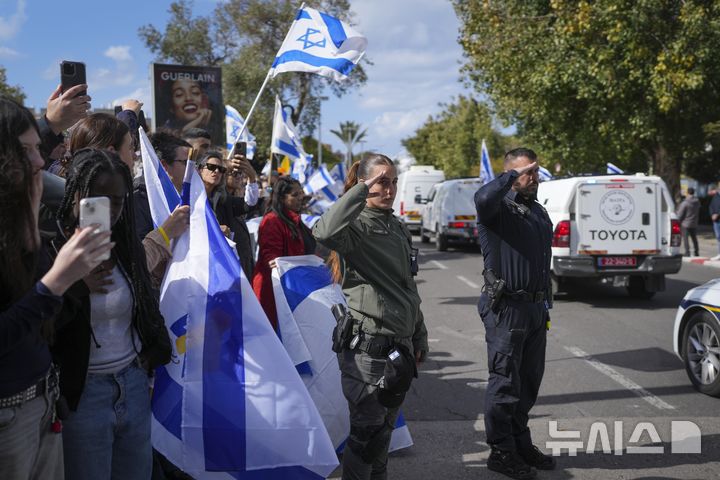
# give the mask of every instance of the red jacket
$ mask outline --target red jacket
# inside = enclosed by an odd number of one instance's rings
[[[258,238],[259,252],[252,279],[253,290],[260,302],[274,329],[277,330],[277,316],[271,276],[273,272],[269,266],[270,261],[279,257],[305,255],[305,247],[300,229],[304,227],[301,222],[300,215],[286,210],[286,214],[297,225],[298,233],[297,238],[293,238],[290,228],[272,211],[267,213],[263,218],[259,227]]]

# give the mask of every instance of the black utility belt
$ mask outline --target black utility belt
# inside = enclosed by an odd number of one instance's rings
[[[350,349],[356,349],[373,356],[386,356],[398,342],[398,340],[404,340],[404,338],[393,337],[382,335],[372,335],[361,331],[358,335],[359,339],[354,346],[352,341],[350,345]]]
[[[518,291],[514,292],[506,291],[503,296],[512,300],[523,301],[535,303],[543,303],[546,299],[546,295],[544,291],[534,292]]]

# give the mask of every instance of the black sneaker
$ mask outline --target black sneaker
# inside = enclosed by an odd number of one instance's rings
[[[535,445],[528,449],[518,450],[518,454],[527,464],[536,468],[539,470],[553,470],[556,466],[556,461],[554,457],[550,455],[547,455],[540,451]]]
[[[488,469],[505,475],[511,478],[521,480],[531,479],[535,478],[537,473],[535,469],[529,465],[514,451],[504,451],[493,448],[487,462]]]

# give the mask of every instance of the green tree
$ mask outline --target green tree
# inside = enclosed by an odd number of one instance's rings
[[[431,165],[443,170],[448,178],[479,174],[481,142],[485,139],[495,172],[502,170],[502,156],[510,140],[494,130],[492,126],[492,118],[488,107],[471,98],[460,96],[454,103],[443,105],[444,110],[434,117],[430,116],[414,135],[403,140],[402,144],[420,165]]]
[[[8,96],[13,99],[22,104],[26,98],[25,94],[20,86],[11,86],[7,84],[6,69],[0,65],[0,94]]]
[[[343,161],[343,156],[341,153],[333,151],[329,144],[323,143],[322,146],[322,158],[323,162],[330,170],[334,165]],[[303,150],[304,149],[306,153],[313,155],[313,161],[318,162],[318,142],[316,138],[309,136],[302,137]]]
[[[172,3],[169,10],[170,16],[163,32],[151,24],[139,28],[139,35],[158,61],[195,65],[210,65],[223,67],[223,94],[225,102],[235,107],[243,114],[247,113],[297,12],[298,3],[287,0],[229,0],[219,3],[211,14],[204,16],[194,15],[192,1],[180,0]],[[279,96],[283,104],[293,107],[292,120],[304,134],[312,134],[315,130],[320,109],[319,99],[328,89],[334,96],[341,96],[364,84],[367,78],[363,65],[368,60],[362,60],[345,82],[337,82],[318,75],[294,72],[282,74],[270,81],[250,124],[250,129],[258,140],[258,155],[262,160],[269,157],[275,94]],[[351,23],[349,0],[321,0],[314,3],[314,7]]]
[[[720,2],[715,0],[668,1],[664,0],[597,0],[467,1],[453,0],[461,24],[460,41],[468,60],[464,72],[476,88],[493,102],[501,119],[517,125],[519,134],[563,164],[566,170],[603,170],[606,161],[613,161],[624,168],[644,171],[649,166],[666,180],[673,193],[678,193],[681,168],[685,160],[702,156],[706,142],[703,125],[720,119],[720,96],[717,79],[720,73],[720,57],[716,54],[720,44]]]
[[[341,121],[339,130],[331,130],[331,132],[342,141],[346,148],[345,159],[346,165],[348,169],[353,162],[353,147],[358,143],[365,139],[367,132],[367,128],[361,131],[361,125],[352,121],[347,121],[342,123]]]

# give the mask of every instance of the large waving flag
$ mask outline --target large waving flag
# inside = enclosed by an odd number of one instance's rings
[[[346,169],[344,162],[339,162],[330,170],[330,174],[335,181],[343,184],[345,183],[347,174]]]
[[[482,180],[484,184],[488,183],[495,178],[485,140],[482,140],[481,151],[481,160],[479,176]]]
[[[161,288],[161,309],[174,345],[175,361],[156,370],[152,403],[152,428],[153,446],[181,469],[197,479],[325,479],[338,465],[333,445],[312,399],[254,295],[209,206],[202,181],[190,162],[183,191],[191,207],[190,228],[174,245],[173,256]],[[149,196],[164,180],[148,178],[154,172],[145,170]],[[169,207],[152,208],[153,219],[158,224]]]
[[[232,149],[244,124],[245,121],[237,110],[231,106],[227,105],[225,106],[226,114],[226,147],[229,152]],[[254,158],[257,143],[255,138],[246,128],[240,136],[240,141],[246,142],[247,148],[246,158],[250,160]]]
[[[284,345],[316,404],[335,447],[341,449],[350,432],[348,405],[341,388],[341,375],[336,356],[331,347],[331,335],[336,322],[331,310],[332,305],[340,303],[346,305],[345,298],[340,286],[332,281],[330,272],[322,259],[314,255],[283,257],[276,259],[277,268],[273,269],[273,286],[278,316],[278,329]],[[404,419],[400,414],[392,437],[390,451],[408,447],[414,444]]]
[[[287,113],[283,108],[279,99],[276,95],[271,148],[271,152],[284,155],[294,161],[306,159],[308,155],[304,150],[302,146],[301,140],[291,119]]]
[[[308,7],[303,7],[299,12],[278,52],[270,70],[273,77],[280,73],[293,71],[314,73],[332,78],[339,81],[345,79],[362,57],[367,46],[367,39],[343,22],[336,18]]]

